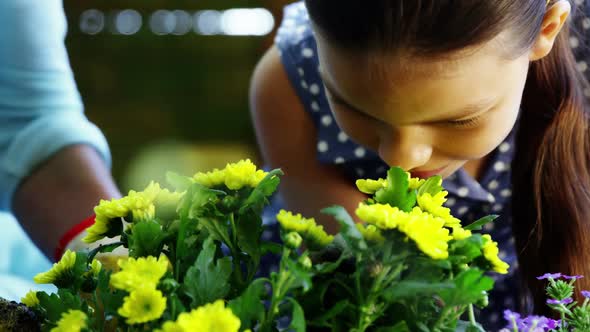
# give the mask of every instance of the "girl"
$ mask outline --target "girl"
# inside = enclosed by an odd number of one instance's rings
[[[515,309],[522,299],[531,297],[539,314],[545,308],[542,285],[535,277],[549,271],[586,275],[585,290],[590,287],[590,156],[587,104],[583,93],[590,94],[586,80],[580,72],[586,70],[586,62],[576,63],[571,46],[579,52],[584,41],[570,31],[570,16],[581,23],[583,29],[590,29],[590,20],[570,14],[578,12],[568,0],[484,0],[462,1],[438,0],[342,0],[337,2],[324,0],[308,0],[287,7],[274,45],[260,61],[253,78],[251,92],[251,109],[261,149],[267,165],[285,170],[280,194],[287,208],[320,219],[328,229],[336,230],[334,223],[317,215],[320,208],[339,203],[352,212],[364,197],[354,187],[354,179],[384,177],[389,164],[403,167],[419,178],[440,174],[450,195],[446,204],[466,224],[492,212],[502,217],[485,229],[500,243],[501,257],[512,266],[509,275],[498,277],[489,307],[480,318],[487,330],[497,329],[502,308]]]

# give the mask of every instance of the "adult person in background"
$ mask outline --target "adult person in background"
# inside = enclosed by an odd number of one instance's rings
[[[120,194],[110,174],[110,152],[104,136],[84,115],[82,102],[73,77],[64,43],[67,27],[62,0],[1,0],[0,5],[0,297],[17,300],[32,286],[28,283],[34,275],[49,268],[49,259],[55,259],[79,232],[92,221],[93,208],[101,198],[119,198]],[[19,224],[44,255],[37,250],[20,228]]]

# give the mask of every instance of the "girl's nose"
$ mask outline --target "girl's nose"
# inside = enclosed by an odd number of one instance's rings
[[[390,166],[398,166],[406,170],[419,168],[427,163],[430,159],[432,155],[433,149],[427,132],[418,126],[408,126],[403,128],[389,131],[388,133],[382,136],[379,144],[378,153],[382,160]]]

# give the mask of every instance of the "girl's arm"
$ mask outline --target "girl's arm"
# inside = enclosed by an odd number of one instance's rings
[[[308,217],[313,217],[331,233],[335,233],[339,227],[333,219],[319,214],[321,209],[335,204],[342,205],[352,214],[360,201],[367,198],[356,189],[353,182],[345,178],[335,166],[320,165],[316,157],[316,129],[311,118],[305,111],[298,97],[291,86],[278,54],[278,50],[273,46],[264,56],[258,64],[252,79],[250,93],[250,106],[257,137],[265,163],[272,168],[281,168],[285,173],[280,186],[279,193],[285,201],[285,208]]]

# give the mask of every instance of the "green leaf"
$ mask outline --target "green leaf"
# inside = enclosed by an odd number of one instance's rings
[[[260,238],[262,233],[262,220],[259,215],[251,212],[247,212],[244,214],[239,214],[236,219],[235,222],[238,244],[241,250],[250,256],[252,261],[252,266],[258,266],[259,262],[260,262],[261,252]]]
[[[449,248],[449,259],[452,260],[455,265],[471,263],[474,259],[482,255],[482,238],[480,234],[476,234],[468,238],[461,240],[452,242]]]
[[[289,258],[284,258],[287,266],[288,271],[296,277],[296,281],[291,285],[291,289],[302,287],[304,292],[306,292],[310,289],[312,285],[312,281],[311,279],[312,275],[311,271],[309,271],[305,268],[293,261]]]
[[[181,192],[185,191],[194,183],[191,178],[184,176],[178,174],[174,172],[170,171],[166,172],[166,179],[169,184],[177,191]]]
[[[252,328],[259,322],[263,321],[265,309],[262,301],[266,293],[265,285],[266,279],[255,279],[242,294],[234,300],[230,301],[228,305],[232,311],[241,321],[241,328],[245,329]]]
[[[385,188],[381,189],[376,192],[375,197],[377,201],[382,204],[390,204],[391,206],[398,207],[401,211],[410,212],[416,203],[416,190],[409,190],[409,180],[406,172],[402,169],[398,167],[392,167],[388,172],[387,179],[389,185]]]
[[[158,257],[162,248],[162,242],[164,238],[164,234],[159,223],[152,221],[141,221],[134,225],[131,230],[131,234],[129,237],[129,253],[130,257],[138,257],[153,256]]]
[[[208,238],[203,244],[203,249],[192,267],[187,272],[184,280],[183,287],[186,293],[192,300],[191,307],[196,307],[225,297],[230,289],[228,281],[232,271],[231,262],[230,258],[226,257],[219,259],[215,262],[215,257],[216,247],[212,239]]]
[[[292,318],[289,327],[290,328],[297,332],[305,332],[306,330],[306,326],[304,314],[304,311],[296,300],[290,297],[286,299],[292,304],[293,311],[292,312]]]
[[[474,325],[467,321],[458,321],[456,329],[456,332],[485,332],[485,330],[480,324]]]
[[[244,213],[249,209],[253,209],[258,215],[262,210],[264,206],[268,202],[267,197],[270,197],[276,190],[280,182],[280,176],[284,175],[281,169],[275,169],[270,171],[252,191],[248,197],[243,203],[239,211],[240,215]]]
[[[46,317],[50,322],[55,323],[61,319],[61,314],[71,309],[76,310],[80,310],[82,307],[82,303],[80,298],[69,291],[65,289],[59,289],[57,294],[54,293],[50,294],[43,292],[37,292],[37,297],[41,306],[46,312]]]
[[[183,198],[186,197],[190,200],[190,206],[188,210],[188,218],[195,219],[202,216],[207,210],[202,208],[209,203],[215,202],[219,195],[225,195],[224,191],[213,190],[199,184],[195,183],[189,188],[189,190]],[[181,201],[181,207],[183,204]]]
[[[490,222],[492,222],[500,216],[497,215],[488,215],[476,221],[465,227],[464,228],[464,229],[472,231],[479,230],[481,230],[484,225]]]
[[[428,193],[432,196],[434,196],[443,190],[443,188],[441,184],[442,178],[441,176],[437,175],[434,176],[429,178],[418,188],[418,196],[422,195],[423,194]]]
[[[282,245],[279,244],[274,242],[262,242],[261,245],[261,252],[262,254],[271,253],[277,255],[281,253],[282,249]]]
[[[451,282],[431,282],[413,281],[407,280],[409,281],[401,281],[386,289],[382,292],[382,296],[390,302],[395,302],[403,299],[414,298],[436,294],[444,290],[454,289],[455,285]]]
[[[99,274],[98,279],[96,291],[98,301],[102,302],[102,307],[105,315],[116,315],[118,309],[122,306],[124,298],[126,295],[126,293],[120,290],[115,290],[109,287],[109,283],[110,279],[111,271],[104,269],[102,269]]]
[[[449,289],[444,289],[439,292],[439,295],[447,306],[466,305],[475,303],[485,294],[484,291],[492,290],[494,282],[492,278],[485,276],[483,272],[478,269],[472,268],[461,272],[454,278],[455,288]]]
[[[318,317],[314,318],[313,325],[320,326],[324,326],[329,327],[331,322],[330,321],[344,311],[348,307],[352,304],[347,300],[341,300],[332,306],[329,310],[325,311]]]
[[[362,235],[356,227],[354,221],[345,209],[341,206],[333,206],[325,208],[320,211],[325,214],[331,215],[340,223],[341,227],[339,234],[353,250],[358,251],[365,251],[368,247]]]
[[[411,331],[405,321],[401,321],[399,322],[393,326],[387,327],[381,327],[377,329],[377,332],[409,332]]]

